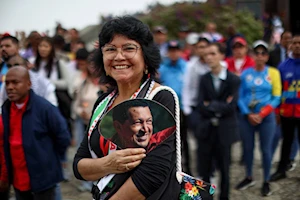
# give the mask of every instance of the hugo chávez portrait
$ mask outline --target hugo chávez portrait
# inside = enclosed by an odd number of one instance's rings
[[[140,147],[145,148],[147,152],[151,151],[153,149],[165,140],[171,135],[175,132],[176,127],[174,118],[167,108],[160,104],[154,101],[146,99],[132,99],[123,102],[112,109],[104,116],[99,126],[99,131],[104,137],[112,142],[120,148],[120,149],[136,147]]]

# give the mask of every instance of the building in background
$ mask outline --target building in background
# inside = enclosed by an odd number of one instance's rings
[[[292,31],[294,33],[300,33],[300,16],[297,12],[300,5],[300,1],[298,0],[208,0],[208,2],[217,4],[226,5],[230,5],[234,6],[238,10],[242,9],[246,9],[254,13],[255,17],[262,19],[264,15],[264,14],[268,14],[272,16],[276,15],[281,17],[283,24],[284,29]]]

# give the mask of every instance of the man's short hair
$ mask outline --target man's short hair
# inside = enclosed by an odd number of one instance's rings
[[[213,43],[210,43],[209,42],[208,47],[212,46],[216,46],[219,52],[219,53],[224,54],[225,54],[226,50],[224,46],[221,46],[223,45],[217,42],[211,42]]]
[[[113,116],[113,121],[118,121],[122,124],[124,124],[125,121],[129,119],[129,115],[128,110],[133,107],[148,107],[152,114],[151,109],[148,103],[145,99],[137,99],[133,100],[129,100],[124,102],[119,105],[117,105],[114,109],[113,107],[113,111],[112,118]]]
[[[87,60],[89,56],[89,52],[84,48],[80,48],[82,49],[77,50],[76,55],[76,60]]]
[[[292,32],[288,30],[286,30],[283,32],[282,33],[280,37],[281,38],[286,34],[291,34],[292,36]]]
[[[10,39],[12,42],[13,43],[17,45],[19,45],[19,41],[16,37],[9,35],[4,35],[0,40],[1,43],[4,39],[5,40]]]
[[[53,44],[55,45],[62,46],[66,43],[65,42],[64,38],[60,35],[55,35],[53,38]]]
[[[75,28],[71,28],[70,30],[75,31],[73,32],[79,33],[77,29]]]

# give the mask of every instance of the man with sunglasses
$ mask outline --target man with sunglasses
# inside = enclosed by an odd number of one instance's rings
[[[255,133],[258,132],[259,136],[261,152],[262,152],[263,172],[263,183],[261,189],[262,196],[267,196],[271,195],[271,190],[269,182],[270,180],[270,174],[272,157],[271,153],[276,124],[274,109],[279,105],[281,94],[281,84],[279,71],[277,69],[267,66],[266,63],[269,57],[268,50],[268,46],[263,40],[259,40],[253,43],[255,65],[251,68],[246,69],[241,75],[241,85],[238,103],[239,109],[242,115],[241,122],[241,130],[243,130],[241,135],[243,144],[244,156],[246,172],[246,176],[244,180],[239,183],[235,188],[239,190],[244,190],[255,185],[252,174],[255,140]]]

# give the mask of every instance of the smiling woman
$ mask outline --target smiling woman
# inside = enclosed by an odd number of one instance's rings
[[[88,131],[75,156],[73,165],[74,173],[77,178],[99,182],[94,186],[92,191],[94,199],[117,199],[128,200],[151,199],[155,200],[162,199],[166,197],[173,197],[178,198],[180,188],[173,188],[177,192],[169,193],[165,191],[169,183],[170,178],[175,176],[176,171],[175,166],[175,139],[174,135],[171,136],[146,155],[146,151],[144,147],[140,148],[128,148],[120,150],[115,144],[107,140],[100,134],[97,128],[105,113],[125,100],[137,98],[148,98],[152,91],[161,86],[153,80],[157,72],[160,61],[160,54],[158,49],[154,43],[152,34],[148,26],[147,26],[140,21],[130,16],[126,16],[109,20],[103,27],[99,35],[99,50],[95,62],[98,69],[101,83],[109,83],[111,87],[108,92],[99,97],[95,104],[93,113]],[[153,100],[165,106],[174,116],[175,110],[175,101],[173,95],[170,91],[164,90],[154,95]]]

